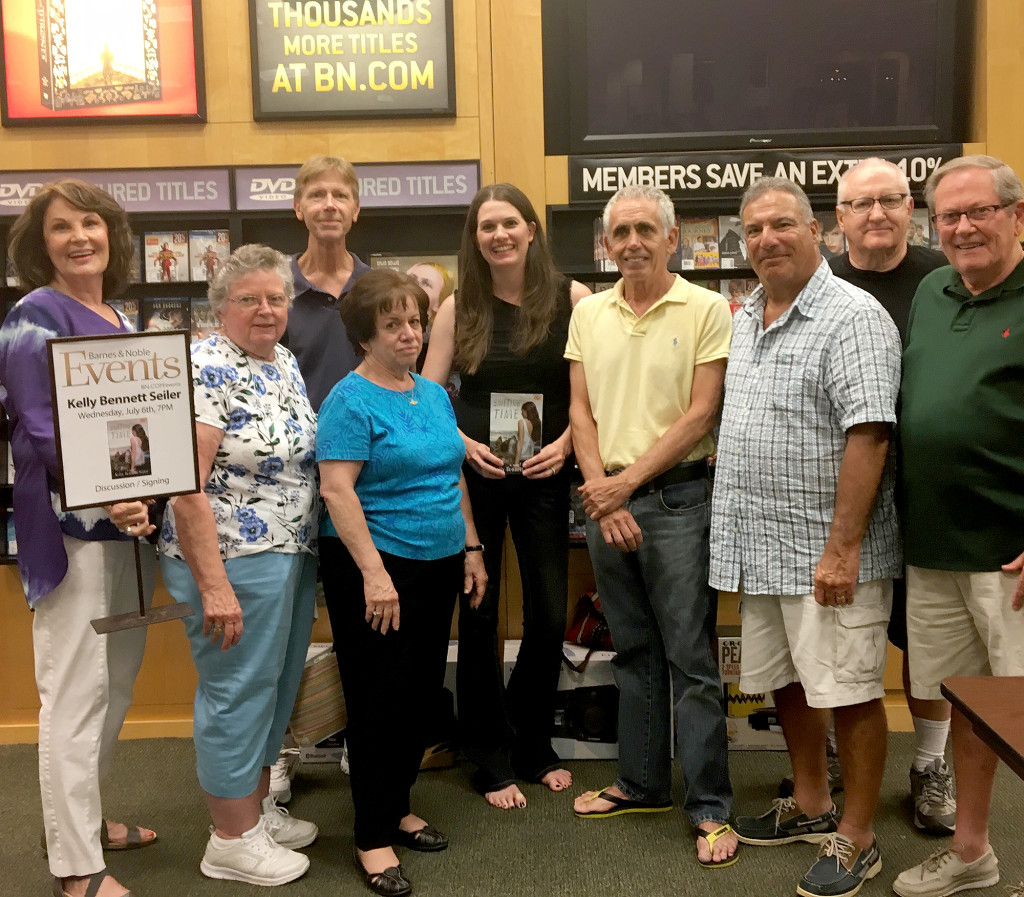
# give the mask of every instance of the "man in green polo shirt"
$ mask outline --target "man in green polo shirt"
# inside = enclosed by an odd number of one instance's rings
[[[903,362],[901,433],[911,691],[917,698],[938,699],[942,678],[958,675],[1024,675],[1024,536],[1024,454],[1020,449],[1024,426],[1024,252],[1019,242],[1024,224],[1024,191],[1019,177],[1003,162],[988,156],[969,156],[949,161],[930,175],[925,194],[949,266],[924,277],[913,302]],[[899,875],[892,888],[902,897],[937,897],[965,889],[991,886],[999,880],[998,865],[988,840],[989,807],[997,757],[973,732],[970,722],[954,709],[952,720],[953,757],[958,790],[957,819],[952,846]]]

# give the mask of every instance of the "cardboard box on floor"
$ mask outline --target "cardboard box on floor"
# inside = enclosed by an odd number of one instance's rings
[[[726,709],[729,750],[785,750],[786,746],[771,695],[759,694],[748,695],[739,691],[739,682],[742,644],[738,626],[719,626],[717,643],[720,675],[723,685],[723,699]]]
[[[581,672],[576,672],[566,662],[562,663],[558,685],[555,716],[555,735],[552,740],[552,746],[560,759],[617,759],[618,746],[615,738],[618,694],[611,666],[614,652],[593,651]],[[519,640],[505,640],[503,671],[506,683],[514,666],[521,644]],[[565,641],[562,654],[575,666],[579,667],[587,656],[589,650]]]

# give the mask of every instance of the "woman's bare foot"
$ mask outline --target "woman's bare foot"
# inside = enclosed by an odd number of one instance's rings
[[[400,863],[392,846],[388,846],[367,851],[358,850],[358,855],[366,872],[372,875],[384,872],[388,868],[397,867]]]
[[[84,897],[91,881],[91,876],[71,877],[63,879],[62,886],[64,893],[70,897]],[[131,892],[110,875],[106,874],[97,891],[97,897],[123,897]]]
[[[576,798],[574,802],[574,812],[584,814],[594,814],[605,813],[615,809],[616,805],[611,801],[597,795],[601,793],[612,795],[619,798],[628,799],[618,787],[613,785],[600,791],[588,791]]]
[[[128,829],[126,825],[122,823],[107,821],[106,823],[107,827],[108,841],[111,847],[115,848],[123,846],[127,844],[128,834]],[[156,832],[142,827],[138,827],[140,837],[142,844],[156,839]]]
[[[541,778],[540,782],[545,785],[553,792],[559,792],[568,788],[572,785],[572,774],[567,770],[559,768],[550,771]]]
[[[489,804],[497,808],[504,809],[521,809],[526,807],[526,799],[518,787],[514,783],[498,791],[490,791],[485,793],[485,798]]]
[[[399,825],[400,830],[411,833],[419,831],[428,825],[426,821],[414,814],[411,813],[401,819]]]
[[[708,863],[712,862],[719,863],[733,856],[736,852],[739,843],[736,835],[731,830],[727,833],[714,840],[713,848],[709,849],[708,840],[701,838],[697,839],[696,846],[698,860],[703,863]],[[711,821],[705,821],[698,826],[699,830],[706,833],[714,831],[722,827],[723,823]]]

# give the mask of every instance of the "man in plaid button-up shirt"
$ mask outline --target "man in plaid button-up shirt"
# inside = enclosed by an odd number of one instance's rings
[[[762,817],[738,817],[735,827],[741,841],[765,845],[801,840],[823,843],[819,858],[799,883],[803,895],[852,894],[882,866],[872,830],[885,756],[886,720],[881,700],[892,577],[899,574],[901,561],[891,465],[886,464],[900,376],[900,340],[891,318],[869,294],[833,276],[818,247],[818,227],[802,189],[788,181],[770,178],[757,182],[746,193],[740,210],[751,261],[762,285],[736,314],[728,369],[713,503],[711,585],[742,594],[743,650],[740,688],[748,693],[773,691],[794,769],[794,798],[780,800]],[[826,785],[825,735],[829,709],[833,709],[846,789],[845,812],[840,820]]]

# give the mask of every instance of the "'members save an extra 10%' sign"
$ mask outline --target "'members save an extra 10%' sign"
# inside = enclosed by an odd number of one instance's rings
[[[294,118],[353,117],[454,116],[455,112],[452,10],[451,0],[249,0],[254,116],[258,120]]]
[[[199,481],[193,419],[194,408],[187,332],[174,332],[48,339],[51,385],[58,454],[63,476],[61,496],[65,509],[70,509],[198,491]]]

